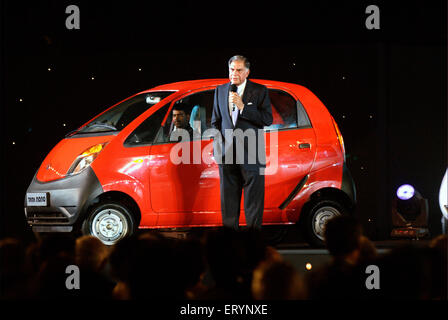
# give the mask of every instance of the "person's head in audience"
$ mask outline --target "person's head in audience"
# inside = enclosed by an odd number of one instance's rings
[[[71,258],[74,256],[75,248],[75,238],[72,234],[68,233],[55,233],[53,234],[46,234],[41,237],[40,241],[39,250],[40,262],[42,262],[49,258],[52,258],[56,256],[62,256]]]
[[[201,281],[205,273],[205,261],[200,240],[189,237],[188,239],[176,240],[174,248],[175,259],[182,263],[177,264],[177,269],[176,274],[172,277],[176,277],[180,287],[182,287],[185,292],[186,299],[194,299],[196,296],[204,291]]]
[[[86,235],[76,239],[76,243],[75,252],[76,264],[80,267],[78,268],[89,270],[94,272],[98,272],[102,269],[107,258],[109,253],[109,248],[104,244],[97,238],[91,235]]]
[[[254,299],[259,300],[290,300],[305,299],[304,283],[295,268],[289,262],[277,260],[279,261],[266,261],[261,263],[254,272],[252,282],[252,294]]]
[[[324,234],[326,246],[330,254],[336,261],[343,262],[347,264],[354,265],[357,263],[361,253],[362,230],[360,225],[356,219],[350,216],[340,215],[329,220],[326,224]]]
[[[251,296],[251,291],[252,273],[259,263],[265,259],[267,255],[266,248],[259,230],[245,229],[238,231],[228,228],[220,228],[219,230],[211,231],[206,234],[204,248],[206,260],[217,291],[226,292],[224,298],[234,295],[233,297],[242,298],[247,298]]]
[[[385,299],[404,300],[402,299],[411,300],[430,299],[431,295],[431,284],[434,276],[431,271],[431,253],[429,249],[410,245],[405,245],[393,249],[384,255],[379,257],[375,262],[380,271],[380,276],[379,280],[380,286],[380,290],[376,290],[376,294]]]
[[[367,262],[372,261],[376,258],[377,258],[378,254],[377,250],[373,242],[365,236],[363,234],[361,237],[360,248],[360,252],[359,261],[362,262]]]
[[[147,235],[135,236],[121,240],[116,246],[116,250],[111,253],[111,262],[114,273],[119,280],[126,284],[126,290],[128,290],[130,299],[180,299],[184,298],[183,284],[178,281],[179,270],[184,265],[175,257],[175,241],[154,235]]]

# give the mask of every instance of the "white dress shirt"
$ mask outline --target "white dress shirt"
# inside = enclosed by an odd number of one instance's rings
[[[237,86],[237,94],[241,97],[243,96],[246,84],[247,82],[247,78],[243,83]],[[229,102],[229,110],[230,116],[232,116],[233,104]],[[241,114],[241,110],[239,110],[239,114]],[[235,108],[237,108],[236,105]]]

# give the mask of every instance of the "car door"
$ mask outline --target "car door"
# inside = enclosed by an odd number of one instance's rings
[[[265,203],[264,222],[271,223],[285,222],[289,220],[287,210],[282,212],[279,208],[293,191],[299,183],[309,172],[312,166],[315,154],[315,134],[310,122],[299,100],[292,94],[281,88],[269,87],[269,94],[271,103],[273,118],[273,123],[269,127],[265,127],[266,145],[266,154],[267,166],[265,174]]]
[[[150,153],[152,161],[150,168],[150,190],[152,210],[158,214],[158,225],[164,227],[197,226],[217,225],[221,222],[219,187],[219,179],[218,168],[213,158],[212,139],[201,136],[206,129],[206,122],[211,116],[214,94],[214,87],[208,87],[192,91],[176,100],[172,103],[164,123],[159,132],[155,142],[150,149]],[[190,109],[190,124],[199,135],[191,141],[183,142],[169,141],[169,133],[172,128],[172,116],[173,108],[175,103],[182,103],[188,105]]]
[[[168,102],[148,117],[132,131],[123,143],[124,151],[118,150],[115,157],[110,160],[108,164],[104,166],[104,170],[111,170],[108,168],[119,168],[116,173],[108,184],[111,186],[126,183],[126,188],[123,188],[139,202],[142,215],[141,224],[147,226],[152,226],[156,225],[158,216],[152,212],[149,199],[149,181],[150,173],[148,168],[151,166],[152,159],[149,155],[152,144],[165,117],[168,111],[170,104]],[[130,179],[125,178],[130,177]]]

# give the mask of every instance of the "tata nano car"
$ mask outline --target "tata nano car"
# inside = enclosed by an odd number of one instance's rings
[[[113,244],[140,228],[181,228],[222,226],[218,167],[213,157],[213,138],[210,133],[215,86],[227,83],[227,78],[178,82],[159,86],[132,96],[111,107],[65,137],[46,157],[32,180],[25,197],[25,213],[27,221],[35,232],[68,232],[79,230],[97,237],[107,244]],[[312,92],[300,85],[266,80],[251,80],[268,87],[272,107],[273,124],[264,128],[266,156],[264,225],[283,225],[300,223],[312,245],[322,243],[324,222],[333,216],[351,212],[355,203],[355,186],[345,163],[345,153],[343,139],[336,123],[324,105]],[[195,132],[195,138],[188,142],[170,141],[170,133],[173,128],[172,114],[174,105],[181,102],[189,107],[189,121]],[[241,205],[240,225],[245,225],[245,216]],[[177,161],[181,157],[190,161]]]

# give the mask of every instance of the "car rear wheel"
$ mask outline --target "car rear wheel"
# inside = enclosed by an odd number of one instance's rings
[[[83,224],[82,230],[84,234],[92,235],[98,238],[106,245],[113,245],[122,239],[134,233],[135,223],[134,219],[129,209],[125,206],[119,203],[111,202],[106,203],[100,203],[92,209]]]
[[[315,202],[311,204],[305,218],[304,225],[305,230],[305,234],[309,243],[314,246],[322,247],[325,245],[324,232],[326,223],[331,219],[337,216],[347,214],[347,210],[339,203],[333,200],[321,200]]]

